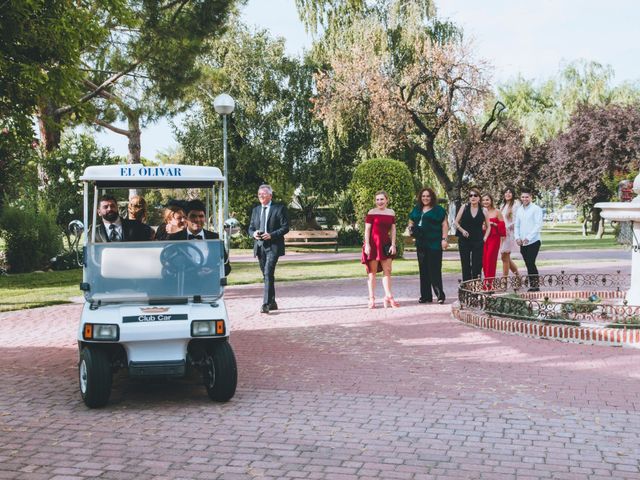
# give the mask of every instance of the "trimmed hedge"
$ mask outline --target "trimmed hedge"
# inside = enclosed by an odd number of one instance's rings
[[[364,221],[367,213],[370,209],[375,207],[375,193],[380,190],[386,191],[389,196],[389,207],[395,211],[396,217],[396,224],[398,256],[402,256],[404,245],[402,239],[402,235],[408,225],[408,216],[414,204],[414,184],[412,176],[406,164],[396,160],[385,158],[367,160],[356,168],[350,186],[350,190],[356,214],[356,218],[360,231],[364,232]]]
[[[0,231],[5,242],[6,258],[10,273],[23,273],[46,268],[50,263],[51,259],[61,252],[63,247],[61,232],[55,221],[55,213],[47,212],[36,212],[35,210],[26,208],[6,207],[0,217]]]

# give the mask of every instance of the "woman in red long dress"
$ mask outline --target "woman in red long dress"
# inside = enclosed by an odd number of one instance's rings
[[[492,196],[485,193],[482,197],[482,204],[487,212],[487,217],[491,226],[489,234],[484,243],[483,258],[483,272],[485,280],[485,286],[491,289],[493,280],[488,280],[495,278],[498,256],[502,242],[506,234],[506,227],[502,213],[495,206]]]
[[[384,306],[399,307],[399,303],[394,299],[391,289],[391,280],[392,260],[396,252],[396,237],[395,212],[387,207],[388,203],[388,196],[386,192],[378,191],[375,197],[376,207],[370,210],[366,216],[365,223],[364,243],[362,255],[362,262],[365,266],[368,275],[369,309],[375,308],[375,296],[376,276],[377,272],[383,271],[383,277],[382,281],[385,293]]]

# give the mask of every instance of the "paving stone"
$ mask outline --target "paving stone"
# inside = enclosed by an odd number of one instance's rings
[[[239,379],[237,395],[225,405],[210,402],[203,387],[190,381],[137,382],[117,374],[110,403],[101,410],[86,410],[78,394],[75,334],[81,306],[69,305],[0,314],[0,478],[100,478],[130,480],[191,478],[214,479],[292,478],[347,479],[385,478],[432,479],[565,479],[638,478],[640,431],[640,350],[567,344],[476,330],[451,319],[449,299],[445,305],[417,304],[417,277],[394,278],[394,295],[402,304],[401,308],[368,310],[365,278],[352,280],[277,283],[279,310],[269,315],[259,315],[260,286],[228,287],[225,295],[232,324],[231,341],[238,359]],[[456,277],[446,275],[447,298],[455,298]]]

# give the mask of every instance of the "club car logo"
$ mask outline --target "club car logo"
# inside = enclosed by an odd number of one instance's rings
[[[146,322],[171,321],[182,320],[188,320],[188,314],[164,314],[170,309],[167,307],[147,307],[145,308],[140,308],[142,314],[138,315],[128,316],[123,317],[123,323]]]

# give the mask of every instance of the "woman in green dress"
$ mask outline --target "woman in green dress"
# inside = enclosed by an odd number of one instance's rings
[[[430,188],[423,188],[416,197],[416,204],[409,216],[409,228],[411,233],[415,238],[420,276],[420,296],[419,303],[431,303],[433,299],[432,289],[439,304],[445,302],[445,296],[442,283],[442,265],[443,249],[449,248],[447,240],[449,227],[446,211],[438,204],[435,192]]]

